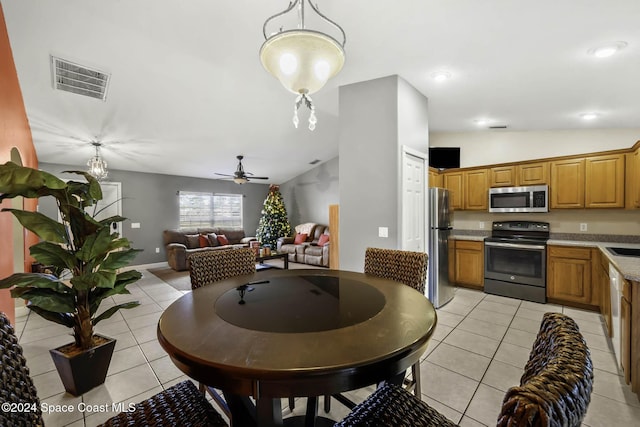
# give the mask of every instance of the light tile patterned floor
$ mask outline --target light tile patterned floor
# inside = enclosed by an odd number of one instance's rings
[[[422,362],[423,399],[453,421],[463,426],[494,426],[505,390],[518,383],[544,312],[549,311],[563,312],[576,320],[589,345],[595,369],[595,385],[584,426],[640,426],[640,403],[619,374],[609,342],[606,338],[599,314],[550,304],[545,305],[495,296],[460,288],[452,302],[438,311],[439,323]],[[41,401],[51,405],[98,405],[116,402],[138,402],[186,378],[172,363],[156,339],[156,323],[164,308],[184,294],[143,270],[144,278],[129,288],[132,295],[117,295],[110,304],[137,299],[143,304],[135,309],[122,311],[98,325],[97,331],[118,339],[106,383],[76,398],[66,394],[47,350],[70,341],[69,330],[33,315],[18,300],[16,329]],[[43,415],[47,426],[93,427],[115,414],[110,412],[88,411],[76,412],[54,412]],[[347,414],[347,409],[334,400],[328,417],[338,420]],[[355,391],[351,397],[362,400],[372,388]],[[295,414],[304,413],[304,399],[297,399]],[[291,415],[283,401],[284,416]]]

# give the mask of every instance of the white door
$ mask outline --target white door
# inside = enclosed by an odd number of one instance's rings
[[[100,183],[103,195],[103,199],[97,202],[97,212],[99,212],[94,219],[100,220],[117,215],[122,216],[121,183],[117,182],[102,182]],[[112,232],[118,232],[121,237],[122,235],[122,222],[112,223]],[[86,209],[93,214],[93,207]]]
[[[425,225],[426,221],[425,214],[425,163],[424,159],[405,151],[403,153],[402,176],[402,249],[407,250],[421,252],[425,252]]]

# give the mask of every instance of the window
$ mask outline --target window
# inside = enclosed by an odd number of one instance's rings
[[[242,228],[242,195],[234,194],[218,194],[208,193],[179,191],[179,198],[180,213],[179,224],[179,228],[212,227],[227,227]]]

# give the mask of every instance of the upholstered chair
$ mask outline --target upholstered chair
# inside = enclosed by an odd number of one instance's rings
[[[196,289],[203,286],[232,277],[248,274],[252,274],[256,272],[255,263],[255,254],[252,248],[243,248],[239,249],[233,249],[214,251],[197,252],[189,255],[189,269],[192,289]]]
[[[593,367],[588,347],[575,322],[565,315],[557,313],[545,313],[542,323],[520,381],[520,385],[512,387],[507,391],[496,423],[498,427],[569,426],[579,426],[586,414],[593,385]],[[427,404],[405,390],[394,385],[387,384],[377,390],[363,402],[355,407],[351,413],[335,426],[342,427],[373,427],[400,426],[423,427],[452,427],[456,425]]]
[[[134,411],[122,413],[108,420],[103,426],[164,426],[168,427],[183,426],[201,426],[226,427],[227,424],[222,417],[206,400],[190,380],[186,380],[163,391],[144,401],[137,404]],[[0,410],[0,426],[25,427],[44,426],[41,409],[36,389],[30,375],[22,349],[19,344],[13,328],[4,314],[0,312],[0,404],[26,405],[29,410]]]

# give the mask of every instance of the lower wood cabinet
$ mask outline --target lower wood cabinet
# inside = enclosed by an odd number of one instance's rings
[[[592,281],[591,248],[563,246],[548,246],[547,261],[547,297],[558,302],[573,302],[588,305],[593,304],[592,293]],[[601,297],[597,295],[597,302]]]
[[[484,275],[484,243],[481,241],[473,241],[457,240],[455,244],[455,282],[460,285],[477,289],[483,289]]]

